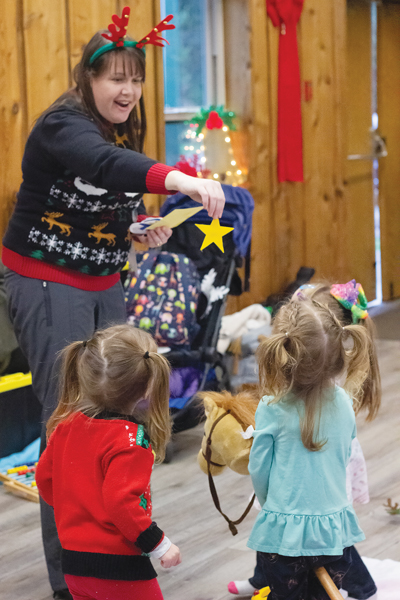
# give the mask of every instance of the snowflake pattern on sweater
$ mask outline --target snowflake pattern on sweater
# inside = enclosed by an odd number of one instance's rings
[[[140,153],[132,151],[123,135],[117,135],[113,144],[106,140],[97,126],[85,113],[79,103],[72,99],[39,117],[28,139],[22,163],[23,179],[18,195],[18,199],[3,242],[4,248],[15,254],[8,255],[8,267],[29,276],[29,263],[25,267],[24,258],[34,259],[44,264],[59,267],[93,276],[116,275],[126,262],[130,246],[128,234],[129,226],[145,210],[142,201],[142,194],[148,192],[163,193],[165,175],[172,169],[162,165]],[[147,179],[153,167],[157,167],[152,175]]]

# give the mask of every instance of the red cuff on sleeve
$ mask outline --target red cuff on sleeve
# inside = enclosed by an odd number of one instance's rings
[[[146,178],[146,185],[150,193],[171,195],[175,191],[167,190],[165,187],[165,179],[168,173],[175,170],[179,170],[174,167],[170,167],[161,163],[157,163],[149,169]]]

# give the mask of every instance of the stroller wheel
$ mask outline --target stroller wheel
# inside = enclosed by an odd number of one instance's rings
[[[170,440],[167,445],[165,453],[165,457],[163,463],[165,463],[167,464],[171,462],[174,454],[174,446],[172,441]]]

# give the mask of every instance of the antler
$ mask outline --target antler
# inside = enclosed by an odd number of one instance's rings
[[[121,18],[114,14],[112,17],[113,24],[112,22],[108,27],[108,29],[111,35],[107,34],[101,34],[104,38],[112,42],[116,42],[116,46],[123,46],[123,39],[127,32],[127,28],[129,20],[130,12],[130,7],[124,7]],[[119,28],[117,31],[117,27]]]
[[[146,36],[140,40],[137,44],[136,48],[142,48],[145,44],[150,44],[163,47],[164,45],[162,42],[170,43],[165,39],[158,35],[161,31],[174,29],[175,25],[169,23],[172,19],[174,15],[168,15]]]

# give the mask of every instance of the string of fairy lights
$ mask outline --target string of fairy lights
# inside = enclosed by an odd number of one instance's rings
[[[184,134],[183,157],[189,165],[195,169],[198,177],[212,178],[231,185],[240,185],[244,183],[247,175],[237,164],[232,147],[231,131],[237,130],[233,122],[235,115],[232,111],[225,111],[222,106],[212,106],[208,109],[202,109],[194,118],[187,122],[188,127]]]

